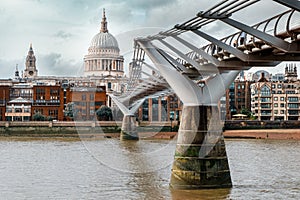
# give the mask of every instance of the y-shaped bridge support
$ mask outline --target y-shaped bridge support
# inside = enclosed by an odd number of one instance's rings
[[[220,119],[218,105],[219,99],[225,94],[225,90],[232,82],[240,71],[233,71],[226,73],[213,75],[208,79],[204,81],[196,83],[185,75],[178,72],[166,58],[167,57],[164,52],[154,47],[151,42],[137,40],[138,45],[143,49],[175,92],[184,103],[179,131],[172,172],[170,185],[172,188],[185,189],[216,188],[232,187],[231,179],[222,129],[223,125]],[[180,65],[178,62],[176,65]]]
[[[115,96],[111,95],[110,96],[112,99],[120,109],[124,115],[121,130],[120,139],[123,140],[137,140],[139,139],[138,134],[136,127],[136,118],[134,115],[134,114],[137,110],[143,103],[145,99],[142,99],[137,102],[131,109],[129,109],[120,101]]]

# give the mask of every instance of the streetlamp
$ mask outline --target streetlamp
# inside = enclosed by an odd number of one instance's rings
[[[201,93],[203,93],[203,89],[205,86],[205,81],[201,80],[197,82],[197,84],[201,89]]]

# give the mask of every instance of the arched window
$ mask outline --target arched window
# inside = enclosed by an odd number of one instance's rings
[[[265,85],[261,87],[261,96],[270,96],[271,95],[271,91],[270,88]]]

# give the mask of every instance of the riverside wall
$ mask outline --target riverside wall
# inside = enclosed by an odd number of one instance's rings
[[[117,132],[120,125],[121,127],[121,122],[98,122],[92,121],[76,122],[70,121],[72,122],[52,121],[42,121],[14,122],[0,121],[0,135],[10,136],[8,135],[21,136],[23,135],[30,136],[38,135],[43,136],[78,136],[78,134],[92,134],[108,132],[109,133]]]
[[[248,120],[227,120],[229,121],[225,121],[224,128],[224,130],[241,130],[248,129],[246,130],[253,129],[300,129],[300,121],[295,120],[283,121],[266,121]]]
[[[122,121],[55,121],[38,121],[16,122],[0,121],[0,136],[10,136],[43,137],[68,137],[93,138],[97,137],[102,138],[114,138],[120,136],[120,129],[122,125]],[[138,128],[139,133],[139,137],[146,139],[150,138],[165,139],[169,139],[174,138],[178,130],[174,128],[175,123],[172,124],[173,130],[170,123],[162,123],[156,122],[154,123],[140,123],[140,126]]]
[[[80,121],[82,122],[74,121],[39,121],[17,122],[0,121],[0,136],[6,136],[53,137],[79,137],[83,138],[98,137],[109,137],[107,138],[119,137],[120,129],[122,122],[120,121]],[[262,139],[293,139],[300,140],[300,121],[261,121],[234,120],[230,121],[226,121],[224,125],[224,137],[227,138]],[[176,126],[178,129],[177,123],[173,123],[171,124],[166,122],[162,123],[157,122],[149,123],[141,122],[143,123],[139,123],[138,132],[140,138],[145,139],[150,139],[154,138],[159,139],[169,139],[176,138],[177,131]],[[170,128],[172,124],[174,128]]]

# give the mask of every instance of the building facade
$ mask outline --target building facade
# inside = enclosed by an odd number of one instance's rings
[[[265,79],[252,84],[251,87],[251,111],[258,120],[300,120],[300,82],[297,78],[297,67],[287,66],[285,69],[285,81],[275,81],[269,82]]]
[[[145,100],[145,101],[138,111],[138,119],[141,121],[157,122],[172,121],[180,121],[182,107],[183,105],[179,98],[175,95],[170,95],[168,96],[162,97],[152,98]]]
[[[241,113],[242,110],[245,109],[249,111],[251,110],[251,100],[250,85],[254,82],[246,80],[242,81],[239,78],[232,83],[226,91],[226,120],[228,120],[232,119],[232,116],[238,113]]]

